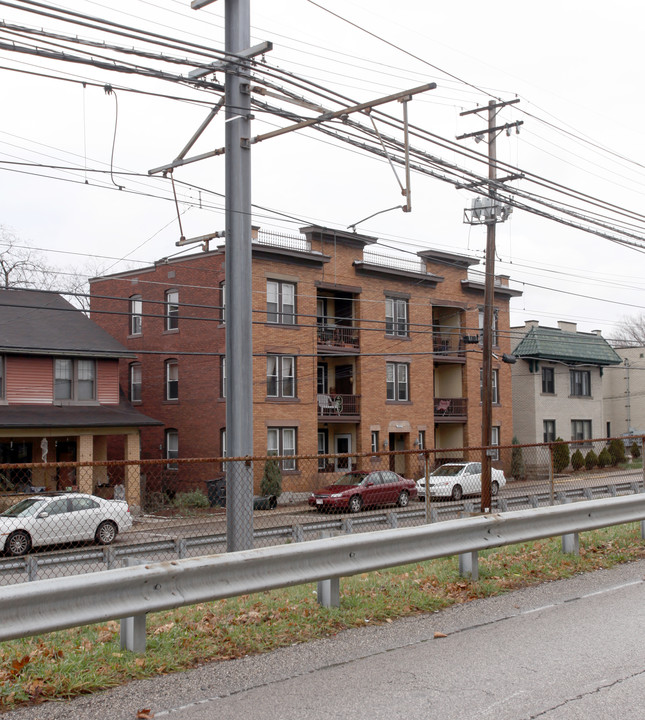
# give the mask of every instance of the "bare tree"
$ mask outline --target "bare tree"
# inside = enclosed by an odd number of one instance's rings
[[[53,291],[65,296],[67,300],[89,314],[89,277],[100,275],[105,265],[96,258],[90,259],[84,266],[76,268],[69,266],[64,270],[50,264],[43,253],[23,241],[10,229],[0,225],[0,288],[9,288],[14,287]]]
[[[618,325],[616,330],[613,335],[612,344],[615,347],[638,347],[645,346],[645,314],[642,314],[624,318]]]
[[[50,290],[55,284],[55,272],[45,259],[41,252],[20,241],[14,232],[4,226],[0,226],[0,288],[18,287]]]

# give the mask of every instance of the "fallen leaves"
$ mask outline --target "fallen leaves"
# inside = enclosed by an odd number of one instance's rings
[[[436,639],[444,638],[448,637],[448,635],[440,632],[436,630],[433,637]]]
[[[138,711],[136,715],[136,720],[150,720],[154,718],[154,714],[150,708],[145,708]]]

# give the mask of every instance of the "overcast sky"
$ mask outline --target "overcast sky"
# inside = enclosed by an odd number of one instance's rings
[[[610,236],[620,219],[628,223],[635,249],[517,209],[497,230],[497,272],[508,274],[523,296],[511,301],[513,325],[532,318],[554,326],[558,319],[573,321],[583,330],[601,329],[609,338],[622,317],[641,313],[645,225],[639,219],[645,177],[642,127],[642,9],[639,3],[619,0],[610,6],[574,0],[536,4],[491,2],[430,3],[425,0],[319,0],[339,18],[308,0],[252,0],[252,42],[273,41],[263,79],[336,110],[332,92],[346,97],[347,103],[364,102],[434,81],[438,88],[415,97],[409,105],[410,122],[422,130],[411,142],[417,149],[485,175],[487,168],[430,141],[424,132],[449,140],[485,127],[486,115],[459,115],[492,99],[522,99],[499,113],[499,124],[523,121],[519,134],[500,134],[497,141],[499,159],[561,187],[556,191],[523,179],[509,185],[546,196],[552,204],[570,203],[585,227],[592,210],[602,217]],[[174,159],[219,97],[213,92],[197,91],[183,85],[0,49],[3,107],[0,119],[0,222],[24,241],[47,251],[50,261],[61,267],[118,268],[174,254],[180,233],[169,179],[146,177],[147,171]],[[304,224],[317,223],[341,229],[404,201],[389,163],[309,129],[263,142],[253,146],[254,223],[267,230],[294,233]],[[357,231],[376,236],[405,254],[432,247],[483,256],[486,228],[463,223],[463,209],[470,206],[474,193],[413,171],[411,213],[393,210],[358,224]],[[224,0],[193,12],[187,0],[113,0],[109,3],[67,0],[55,6],[217,49],[223,49]],[[189,237],[224,229],[224,160],[218,156],[175,171],[184,234]],[[1,6],[0,18],[8,23],[186,58],[188,54]],[[190,153],[202,153],[224,145],[224,120],[218,116]],[[186,76],[191,66],[120,55],[118,59]],[[571,189],[634,213],[628,218],[570,197]],[[256,110],[252,133],[263,133],[286,122]],[[3,31],[0,41],[53,49],[41,39]],[[86,81],[86,85],[30,75],[23,71]],[[393,102],[381,110],[400,119],[402,106]],[[116,57],[112,50],[93,48],[93,58]],[[268,98],[271,103],[311,116],[312,112]],[[464,148],[486,152],[470,138],[459,142]],[[184,98],[180,100],[133,93],[132,89]],[[402,139],[402,133],[377,121],[380,130]],[[330,100],[314,95],[312,81]],[[291,85],[282,70],[297,76]],[[73,47],[79,57],[89,47]]]

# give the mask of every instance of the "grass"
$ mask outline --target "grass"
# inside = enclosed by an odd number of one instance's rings
[[[459,577],[457,558],[448,558],[341,579],[341,609],[320,608],[312,584],[183,608],[147,616],[147,650],[144,656],[120,650],[118,621],[0,644],[0,711],[53,699],[67,699],[139,679],[184,670],[207,662],[224,661],[336,634],[347,628],[390,622],[395,618],[433,612],[454,604],[505,593],[518,588],[645,558],[645,543],[640,537],[639,523],[590,532],[580,536],[580,556],[562,555],[560,537],[480,552],[478,583]]]

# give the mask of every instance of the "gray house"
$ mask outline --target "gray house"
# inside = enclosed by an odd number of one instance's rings
[[[565,440],[588,440],[607,437],[610,429],[605,422],[603,394],[605,368],[621,364],[621,358],[601,335],[600,330],[589,333],[577,331],[575,323],[559,321],[557,328],[541,326],[537,321],[527,321],[523,328],[513,327],[513,353],[519,360],[512,368],[514,434],[521,444],[550,442],[559,437]],[[536,450],[525,452],[526,467],[545,464],[549,456]]]

